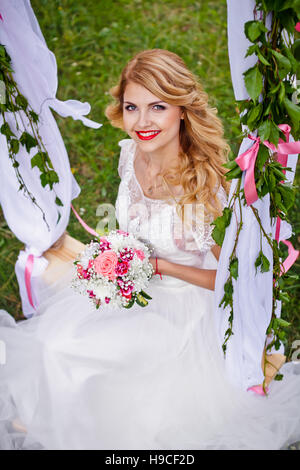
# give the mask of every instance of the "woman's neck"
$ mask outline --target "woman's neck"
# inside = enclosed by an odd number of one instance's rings
[[[152,152],[144,152],[139,149],[138,150],[142,158],[148,167],[150,167],[153,173],[159,173],[159,172],[170,168],[176,166],[178,159],[179,152],[180,148],[179,142],[174,141],[171,146],[169,145],[166,147],[162,147]]]

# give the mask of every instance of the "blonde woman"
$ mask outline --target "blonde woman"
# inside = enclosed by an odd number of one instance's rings
[[[116,206],[120,229],[132,232],[153,246],[152,262],[156,272],[150,282],[149,294],[153,298],[143,310],[137,304],[130,309],[111,309],[107,305],[96,313],[84,297],[76,294],[69,286],[68,275],[55,286],[56,291],[46,296],[36,316],[17,325],[5,311],[0,312],[0,337],[7,347],[7,363],[0,371],[0,448],[39,449],[277,449],[300,438],[300,377],[291,373],[283,384],[271,384],[269,397],[254,396],[233,388],[226,379],[222,353],[216,339],[213,318],[213,294],[219,250],[211,236],[211,223],[226,204],[226,186],[223,167],[228,151],[221,123],[214,110],[208,106],[207,96],[180,57],[172,52],[157,49],[141,52],[127,64],[116,87],[111,92],[116,101],[107,108],[106,113],[112,124],[123,129],[130,138],[122,140],[119,164],[120,184]],[[19,432],[11,424],[17,416],[27,432]]]

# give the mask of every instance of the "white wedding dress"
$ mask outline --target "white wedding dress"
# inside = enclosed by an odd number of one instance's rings
[[[282,382],[272,381],[268,397],[254,395],[250,392],[241,391],[230,385],[224,374],[223,356],[215,332],[212,312],[213,304],[213,292],[169,276],[154,276],[147,291],[152,298],[144,309],[136,305],[130,309],[114,309],[106,305],[95,311],[89,300],[70,287],[74,266],[70,262],[70,270],[54,285],[44,289],[42,301],[35,317],[16,323],[5,310],[0,310],[0,340],[6,344],[6,364],[0,366],[0,449],[182,449],[279,449],[300,439],[300,364],[288,363],[282,369],[284,376]],[[142,239],[148,240],[155,250],[154,255],[181,264],[211,269],[215,269],[217,263],[210,249],[214,243],[209,224],[201,225],[180,237],[173,232],[177,216],[174,203],[146,198],[136,178],[134,170],[135,142],[126,138],[120,142],[121,150],[119,169],[121,180],[116,206],[120,228],[133,232]],[[13,423],[16,418],[28,429],[26,433],[18,429]],[[218,192],[222,205],[226,203],[223,192]]]

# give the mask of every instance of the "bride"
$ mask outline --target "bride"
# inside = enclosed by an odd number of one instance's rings
[[[144,309],[135,304],[131,309],[119,309],[104,305],[97,311],[86,298],[72,289],[73,263],[67,273],[52,286],[44,289],[42,301],[35,317],[16,323],[7,312],[0,310],[0,339],[6,344],[6,363],[0,367],[0,449],[278,449],[300,439],[300,382],[299,367],[292,363],[284,365],[284,381],[271,383],[268,396],[259,396],[234,388],[225,377],[223,356],[217,341],[213,319],[213,294],[219,250],[212,238],[210,224],[226,204],[227,185],[223,167],[228,151],[221,123],[214,110],[209,107],[207,96],[180,58],[169,51],[155,49],[140,52],[127,64],[116,87],[111,90],[115,103],[107,107],[106,114],[113,126],[121,127],[131,138],[120,141],[119,175],[121,179],[116,204],[116,212],[120,229],[131,232],[152,245],[154,252],[151,261],[156,272],[147,291],[153,298]],[[24,426],[24,431],[15,425],[16,419]]]

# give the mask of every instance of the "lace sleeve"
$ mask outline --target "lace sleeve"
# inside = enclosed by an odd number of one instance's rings
[[[128,153],[127,151],[128,147],[131,142],[131,139],[124,139],[120,141],[119,142],[118,144],[121,148],[118,166],[118,172],[121,179],[123,178],[127,161],[128,157]]]
[[[213,217],[211,217],[210,221],[204,222],[203,218],[197,221],[195,225],[195,230],[193,230],[193,236],[198,249],[201,252],[205,252],[210,250],[216,243],[212,237],[212,233],[214,226],[209,224],[214,221]],[[227,206],[227,196],[224,187],[220,186],[217,193],[217,196],[221,204],[222,210]]]

